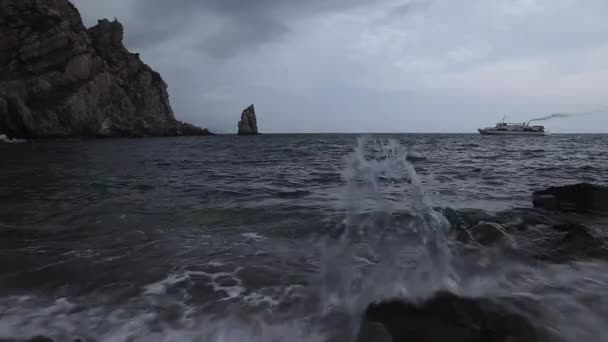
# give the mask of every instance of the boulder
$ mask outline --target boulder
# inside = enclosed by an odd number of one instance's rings
[[[247,108],[243,111],[241,115],[241,119],[238,124],[238,135],[257,135],[258,133],[257,120],[254,106],[253,104]]]
[[[473,240],[483,245],[487,246],[492,245],[500,241],[505,240],[513,244],[511,236],[507,228],[500,225],[500,224],[492,222],[483,222],[483,221],[472,227],[469,231]]]
[[[158,73],[141,61],[138,54],[130,53],[123,44],[124,26],[118,21],[100,20],[97,25],[87,30],[83,24],[78,10],[67,0],[40,1],[36,0],[3,0],[0,5],[0,92],[0,133],[15,138],[119,137],[137,136],[204,135],[208,132],[177,121],[171,107],[166,84]]]
[[[599,237],[594,235],[589,228],[581,224],[565,223],[550,227],[554,230],[560,233],[559,238],[550,246],[543,251],[540,247],[536,252],[538,259],[559,263],[581,260],[598,259],[608,260],[608,247],[604,241]]]
[[[490,214],[480,210],[460,209],[444,209],[444,213],[451,224],[450,237],[454,240],[463,243],[468,254],[475,254],[482,252],[478,247],[483,246],[509,253],[513,256],[529,258],[555,263],[561,263],[573,261],[597,259],[608,260],[608,245],[598,232],[608,227],[608,218],[605,214],[595,215],[573,213],[551,212],[531,208],[529,209],[513,209],[494,214]]]
[[[586,183],[556,187],[551,187],[545,190],[533,192],[533,203],[534,207],[550,210],[559,211],[567,211],[586,212],[595,211],[608,212],[608,187],[595,185]]]
[[[364,313],[358,337],[356,342],[374,342],[378,341],[397,342],[442,342],[446,341],[457,342],[523,342],[548,341],[547,332],[536,326],[520,312],[528,311],[531,317],[539,318],[539,311],[528,303],[518,303],[513,299],[492,300],[461,297],[447,292],[441,292],[423,303],[408,302],[400,300],[392,300],[369,305]]]
[[[456,210],[451,208],[445,208],[441,210],[443,215],[454,229],[459,229],[472,227],[476,225],[481,222],[494,221],[495,217],[485,211],[481,209],[460,209]]]

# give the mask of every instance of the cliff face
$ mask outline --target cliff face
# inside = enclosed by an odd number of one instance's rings
[[[170,105],[167,86],[159,74],[141,61],[138,54],[129,53],[123,44],[123,26],[117,21],[100,20],[98,25],[87,30],[83,25],[79,12],[68,0],[1,0],[0,5],[0,133],[19,138],[42,138],[187,135],[207,134],[207,131],[176,120]]]
[[[258,133],[257,120],[254,106],[253,104],[247,108],[243,111],[241,115],[241,119],[238,124],[238,135],[257,135]]]

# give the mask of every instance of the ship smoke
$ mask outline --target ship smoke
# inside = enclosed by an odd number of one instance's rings
[[[539,118],[532,119],[528,122],[544,121],[553,119],[558,118],[565,118],[577,115],[577,114],[557,113],[553,114],[552,114]]]
[[[572,113],[556,113],[547,115],[542,117],[529,120],[529,122],[545,121],[553,119],[562,118],[566,118],[576,116],[581,116],[608,113],[608,107],[593,111],[588,112]]]

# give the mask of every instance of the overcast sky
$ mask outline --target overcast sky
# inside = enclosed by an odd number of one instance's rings
[[[222,0],[74,0],[87,26],[95,24],[97,19],[117,17],[125,26],[126,46],[133,51],[141,53],[144,61],[160,72],[169,85],[172,104],[178,118],[221,132],[235,133],[242,109],[254,102],[261,132],[474,132],[477,128],[493,125],[506,113],[511,121],[521,121],[556,112],[586,112],[608,107],[608,0]],[[608,112],[545,122],[551,132],[608,132]]]

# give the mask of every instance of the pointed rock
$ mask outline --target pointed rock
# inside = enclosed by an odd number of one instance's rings
[[[258,133],[257,120],[254,106],[253,104],[247,108],[242,112],[241,119],[238,124],[238,135],[257,135]]]

